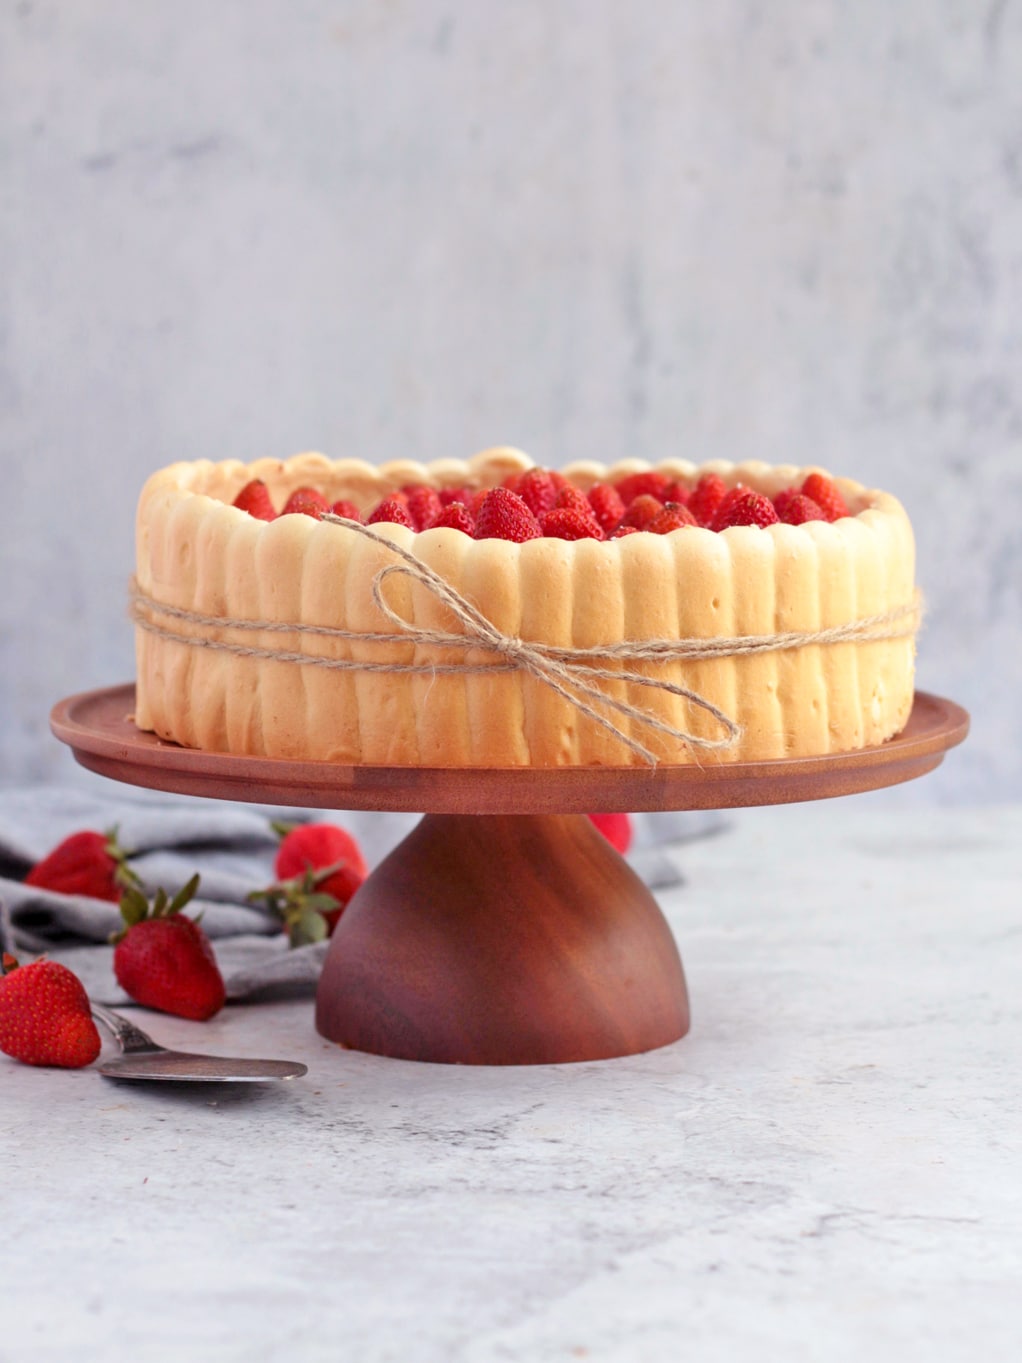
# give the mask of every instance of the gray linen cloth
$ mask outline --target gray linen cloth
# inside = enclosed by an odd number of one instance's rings
[[[262,907],[246,903],[247,894],[271,884],[278,840],[270,825],[272,818],[297,822],[323,818],[347,828],[359,841],[371,868],[417,823],[418,815],[280,809],[117,788],[100,792],[80,788],[45,786],[33,788],[0,790],[0,897],[15,949],[26,955],[43,951],[72,968],[95,1000],[121,1006],[130,1001],[114,980],[109,935],[122,925],[118,905],[84,896],[69,896],[22,885],[25,873],[69,834],[84,829],[105,832],[115,827],[122,846],[132,855],[130,863],[150,895],[160,886],[172,894],[197,871],[202,875],[199,895],[187,912],[198,914],[213,945],[231,1000],[314,990],[327,944],[290,949],[275,917]],[[668,844],[714,830],[720,823],[717,815],[667,814],[636,817],[631,864],[651,887],[661,887],[681,881]]]

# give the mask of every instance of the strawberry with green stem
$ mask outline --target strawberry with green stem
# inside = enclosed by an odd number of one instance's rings
[[[151,904],[140,890],[133,886],[124,893],[120,906],[126,927],[115,935],[114,973],[121,986],[138,1004],[192,1020],[206,1020],[221,1009],[225,1001],[225,986],[212,947],[199,922],[180,912],[193,898],[201,881],[198,873],[171,899],[161,887]]]
[[[120,846],[117,837],[117,828],[102,833],[90,830],[77,832],[64,839],[27,873],[23,884],[60,893],[82,895],[117,903],[126,888],[140,886],[139,878],[128,864],[129,853]]]

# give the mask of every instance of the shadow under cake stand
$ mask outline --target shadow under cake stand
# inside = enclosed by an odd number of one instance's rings
[[[229,755],[183,748],[138,730],[133,723],[134,686],[124,685],[71,696],[54,706],[50,726],[84,767],[117,781],[176,793],[232,800],[331,809],[426,812],[417,826],[369,876],[345,909],[334,933],[317,990],[316,1026],[324,1036],[355,1049],[412,1060],[478,1064],[556,1063],[636,1054],[677,1040],[689,1030],[689,1004],[682,965],[671,930],[646,886],[587,818],[588,812],[700,810],[796,802],[852,794],[904,782],[931,771],[968,732],[968,714],[951,701],[919,691],[904,732],[880,746],[832,756],[706,766],[470,769],[364,766]]]

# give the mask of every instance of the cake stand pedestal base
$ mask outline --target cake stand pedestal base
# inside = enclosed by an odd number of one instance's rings
[[[183,794],[315,808],[427,812],[422,821],[360,888],[337,925],[319,986],[316,1023],[324,1035],[348,1046],[397,1058],[460,1063],[516,1064],[592,1060],[637,1053],[677,1040],[689,1029],[689,1010],[684,976],[673,936],[648,890],[585,816],[589,812],[721,809],[838,797],[914,779],[934,769],[968,731],[968,714],[948,699],[919,692],[903,732],[882,745],[847,753],[773,761],[588,768],[466,768],[382,767],[226,754],[183,748],[137,729],[132,720],[134,687],[128,685],[73,695],[54,706],[50,725],[83,766],[112,779]]]
[[[671,931],[648,889],[585,815],[436,815],[427,815],[359,888],[336,927],[318,991],[316,1024],[321,1034],[352,1048],[409,1060],[503,1065],[580,1061],[634,1054],[678,1040],[689,1028],[689,1009],[684,973]]]

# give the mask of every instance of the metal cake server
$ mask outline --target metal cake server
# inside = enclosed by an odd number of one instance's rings
[[[262,1082],[296,1078],[307,1074],[307,1066],[299,1062],[214,1056],[175,1051],[160,1046],[132,1022],[110,1009],[89,1000],[93,1016],[108,1028],[123,1053],[120,1057],[100,1064],[97,1068],[101,1074],[114,1079],[201,1082]]]

